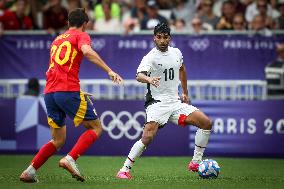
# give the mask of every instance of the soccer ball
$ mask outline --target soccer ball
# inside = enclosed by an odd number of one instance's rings
[[[215,160],[211,159],[206,159],[204,160],[199,164],[198,173],[201,178],[206,179],[213,178],[217,178],[220,173],[220,168],[218,164]]]

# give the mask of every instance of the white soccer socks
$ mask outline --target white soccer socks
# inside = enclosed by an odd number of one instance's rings
[[[29,175],[35,175],[36,171],[34,167],[31,165],[30,164],[26,170],[27,171]]]
[[[65,157],[68,161],[76,163],[75,162],[75,161],[70,155],[66,155]]]
[[[203,154],[208,143],[209,138],[211,131],[212,130],[207,130],[199,129],[196,131],[195,140],[195,146],[194,155],[192,161],[197,162],[195,163],[200,163],[202,160]]]
[[[121,170],[119,171],[125,172],[129,172],[136,158],[139,157],[146,148],[146,146],[142,143],[141,139],[135,143],[131,149],[127,158],[125,161],[125,162]]]

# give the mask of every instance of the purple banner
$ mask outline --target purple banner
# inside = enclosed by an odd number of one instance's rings
[[[199,108],[207,114],[213,121],[213,129],[207,150],[205,155],[230,156],[255,156],[284,157],[284,148],[280,147],[284,139],[284,115],[283,111],[284,101],[200,101],[193,104]],[[0,116],[3,127],[0,127],[0,153],[33,153],[50,139],[50,134],[46,119],[45,108],[44,103],[42,98],[21,98],[16,101],[14,100],[0,100]],[[88,150],[87,154],[98,155],[127,155],[134,142],[140,139],[142,132],[145,115],[142,101],[98,101],[94,104],[101,120],[104,132],[101,138]],[[195,126],[191,126],[184,128],[171,124],[167,124],[164,128],[159,131],[154,141],[145,152],[144,155],[172,156],[183,156],[192,155],[194,147]],[[75,128],[71,120],[67,119],[67,140],[65,146],[62,148],[61,153],[67,153],[72,147],[80,135],[85,130],[82,126]]]
[[[284,155],[284,150],[280,144],[283,143],[284,137],[284,114],[283,110],[284,100],[280,101],[220,101],[222,102],[214,101],[205,101],[197,103],[201,110],[205,112],[213,121],[213,133],[211,136],[207,150],[207,154],[213,154],[224,155],[233,154],[245,156],[266,155],[270,155],[272,156],[281,154]],[[190,148],[193,149],[194,145],[194,140],[195,128],[190,126]]]
[[[199,36],[173,35],[172,46],[178,47],[182,51],[187,69],[189,79],[264,79],[264,67],[270,62],[275,59],[275,43],[284,41],[284,37],[279,35],[271,37],[238,35],[207,35]],[[45,72],[48,68],[49,54],[49,47],[54,37],[47,35],[6,35],[1,37],[0,42],[1,70],[0,79],[17,78],[28,78],[32,77],[45,78]],[[109,35],[100,35],[96,36],[92,36],[92,44],[95,49],[112,68],[120,73],[125,79],[134,79],[138,65],[145,54],[154,46],[152,40],[152,35],[137,35],[131,36]],[[84,60],[80,73],[80,78],[84,79],[107,78],[106,74],[95,66]]]

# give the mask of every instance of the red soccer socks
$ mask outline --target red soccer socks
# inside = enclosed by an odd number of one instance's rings
[[[42,166],[48,159],[51,156],[55,153],[57,149],[56,148],[52,142],[49,142],[47,143],[41,147],[41,148],[33,159],[31,163],[31,164],[36,170]]]
[[[98,138],[96,133],[92,130],[87,130],[80,136],[77,142],[72,149],[68,154],[69,155],[76,161],[78,157],[84,153],[96,140]]]

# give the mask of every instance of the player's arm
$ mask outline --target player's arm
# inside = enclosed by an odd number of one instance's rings
[[[114,81],[116,83],[120,84],[124,81],[123,80],[118,74],[111,70],[111,69],[101,58],[91,47],[90,45],[85,44],[81,46],[81,50],[84,56],[91,62],[95,64],[103,70],[108,73],[108,74],[112,81]]]
[[[156,87],[158,87],[159,86],[161,77],[151,77],[147,76],[147,72],[146,71],[142,71],[142,72],[137,73],[136,78],[137,81],[143,83],[147,83],[151,84]]]
[[[187,81],[187,77],[185,65],[182,62],[182,65],[179,70],[179,78],[181,82],[181,86],[183,91],[182,97],[182,101],[186,103],[190,103],[190,99],[188,94]]]

